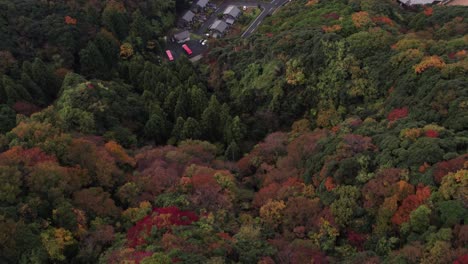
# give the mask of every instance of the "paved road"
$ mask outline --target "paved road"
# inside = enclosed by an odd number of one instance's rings
[[[262,6],[263,10],[261,14],[252,22],[246,30],[241,36],[245,38],[245,37],[249,37],[258,27],[263,21],[266,17],[274,12],[280,7],[289,2],[289,0],[272,0],[272,2],[265,4]]]
[[[259,1],[251,0],[247,0],[243,1],[225,1],[220,5],[218,7],[213,13],[201,26],[195,33],[200,35],[204,35],[215,20],[217,19],[218,15],[222,13],[229,5],[242,6],[248,6],[248,7],[260,5],[262,11],[258,17],[251,23],[247,29],[242,35],[242,37],[247,37],[251,35],[258,27],[268,15],[273,13],[277,9],[288,2],[290,0],[273,0],[269,3]]]

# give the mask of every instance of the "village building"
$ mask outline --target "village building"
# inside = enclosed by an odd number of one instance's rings
[[[202,11],[205,10],[208,4],[209,0],[198,0],[195,5],[193,9],[194,12],[198,12],[197,13]]]
[[[210,27],[211,32],[212,30],[213,37],[217,38],[223,36],[225,32],[228,27],[228,24],[225,22],[221,20],[216,20]]]
[[[180,20],[179,25],[181,27],[183,27],[191,25],[195,16],[195,15],[192,11],[188,10],[182,17]]]
[[[190,40],[190,32],[187,30],[174,34],[173,39],[175,42],[180,43],[184,43]]]
[[[427,5],[436,4],[442,1],[443,0],[398,0],[399,3],[406,6],[421,5]]]
[[[227,7],[223,13],[223,15],[225,19],[227,24],[231,25],[234,24],[235,20],[240,16],[241,12],[241,10],[237,7],[233,5],[231,5]]]

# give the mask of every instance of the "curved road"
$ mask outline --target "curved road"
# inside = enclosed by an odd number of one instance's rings
[[[225,1],[220,5],[218,7],[213,13],[201,26],[195,33],[201,35],[203,35],[217,18],[218,14],[221,14],[229,5],[242,6],[256,6],[260,5],[262,11],[258,17],[253,21],[242,35],[242,37],[249,37],[258,27],[268,15],[273,13],[277,9],[283,5],[289,2],[291,0],[273,0],[269,3],[252,0],[247,0],[243,1]]]
[[[261,4],[262,8],[263,9],[261,14],[252,22],[246,30],[241,36],[242,37],[248,37],[254,32],[267,16],[271,14],[275,11],[280,7],[289,2],[291,1],[289,0],[273,0],[273,1],[269,3]]]

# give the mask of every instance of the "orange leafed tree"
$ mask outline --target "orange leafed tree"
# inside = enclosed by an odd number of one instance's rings
[[[335,32],[338,31],[339,31],[343,28],[339,25],[333,25],[331,26],[322,26],[322,30],[327,33]]]
[[[325,186],[328,192],[329,191],[333,191],[331,190],[335,189],[336,186],[334,182],[332,177],[327,177],[326,181],[325,182]]]
[[[367,25],[371,23],[372,21],[368,13],[364,11],[360,11],[353,14],[352,15],[352,20],[354,24],[357,28],[360,28]]]
[[[135,160],[126,153],[122,146],[121,146],[117,143],[115,141],[111,141],[105,144],[105,150],[119,162],[133,166],[135,165]]]
[[[426,7],[425,6],[424,11],[425,16],[432,16],[433,12],[434,11],[432,7]]]
[[[76,25],[77,23],[77,19],[75,19],[69,16],[65,16],[65,23],[68,25]]]
[[[428,56],[430,57],[425,57],[419,64],[415,65],[414,69],[417,74],[423,73],[427,69],[432,67],[440,69],[446,66],[445,62],[438,56]]]

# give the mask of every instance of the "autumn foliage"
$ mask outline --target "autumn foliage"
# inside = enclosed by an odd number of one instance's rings
[[[417,189],[415,194],[410,195],[403,200],[401,205],[393,216],[391,220],[393,224],[400,225],[409,220],[410,213],[426,201],[430,196],[431,192],[429,186],[419,186]]]
[[[408,107],[404,107],[402,108],[398,108],[394,109],[387,115],[387,119],[390,121],[396,121],[396,120],[404,118],[408,116],[409,112]]]
[[[368,12],[364,11],[360,11],[352,14],[352,20],[356,28],[360,28],[368,25],[373,22],[372,21],[371,18]]]
[[[151,229],[154,227],[161,229],[170,230],[174,226],[189,225],[193,222],[198,221],[198,217],[195,213],[188,211],[183,211],[176,207],[167,207],[165,208],[154,208],[151,214],[136,223],[133,227],[128,230],[127,235],[127,243],[129,247],[134,248],[145,243],[146,241],[146,237],[150,235]]]
[[[65,23],[68,25],[75,25],[77,24],[77,20],[69,16],[65,16]]]
[[[446,66],[445,62],[439,57],[437,56],[430,56],[423,58],[423,59],[420,63],[414,66],[414,69],[417,74],[423,73],[425,71],[430,68],[435,68],[440,69]]]
[[[462,155],[462,156],[446,161],[442,161],[434,165],[434,169],[433,174],[434,179],[437,183],[441,183],[443,178],[443,177],[452,172],[455,172],[459,170],[464,168],[465,165],[468,160],[468,155]]]

